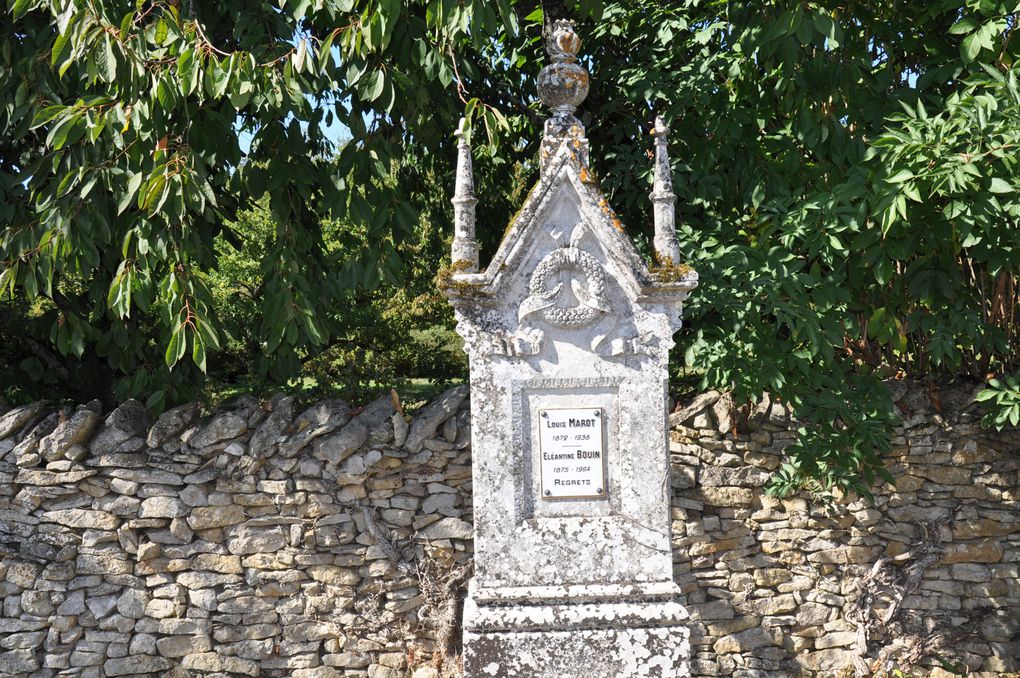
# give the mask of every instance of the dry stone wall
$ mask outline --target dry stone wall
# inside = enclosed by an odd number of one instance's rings
[[[982,676],[1017,676],[1020,661],[1020,434],[982,430],[973,400],[974,388],[956,387],[935,391],[893,382],[902,422],[888,466],[897,482],[877,492],[874,505],[859,500],[828,503],[801,497],[775,501],[762,492],[771,471],[779,466],[783,448],[795,439],[794,427],[781,403],[763,402],[752,408],[739,408],[719,393],[702,394],[672,416],[674,568],[692,615],[693,675],[751,677],[811,675],[850,676],[875,676],[911,675],[908,667],[941,667],[930,675],[947,676],[949,665]]]
[[[96,402],[70,411],[39,403],[0,413],[0,660],[1,676],[291,676],[295,678],[436,676],[457,666],[440,662],[456,635],[456,601],[471,560],[470,430],[466,387],[453,389],[408,421],[391,398],[382,398],[359,411],[340,401],[324,401],[298,412],[291,396],[260,403],[249,397],[203,422],[194,404],[169,411],[153,422],[142,405],[129,401],[103,419]]]
[[[458,386],[409,418],[388,397],[359,410],[334,400],[299,408],[291,396],[260,402],[248,397],[206,418],[194,404],[172,410],[153,421],[143,406],[130,401],[103,417],[95,402],[72,410],[44,404],[0,410],[0,676],[253,676],[417,678],[458,675],[458,609],[471,561],[470,423],[466,388]],[[873,506],[861,501],[772,500],[762,490],[796,427],[779,402],[742,409],[717,393],[702,394],[671,415],[674,572],[692,616],[693,676],[852,676],[855,659],[864,676],[941,658],[982,676],[1008,676],[1020,667],[1020,436],[981,430],[968,388],[936,392],[894,384],[904,422],[890,464],[897,486],[880,491]]]

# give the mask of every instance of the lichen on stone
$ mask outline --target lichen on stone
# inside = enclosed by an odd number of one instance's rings
[[[664,258],[656,254],[656,262],[653,266],[649,267],[649,272],[651,276],[656,282],[665,283],[673,283],[678,282],[686,278],[696,272],[691,266],[681,263],[675,263],[669,258]]]
[[[459,280],[455,277],[460,273],[469,272],[473,267],[473,263],[465,260],[458,260],[446,266],[441,267],[437,272],[436,277],[436,287],[442,291],[452,291],[465,292],[477,289],[479,285],[478,283]]]

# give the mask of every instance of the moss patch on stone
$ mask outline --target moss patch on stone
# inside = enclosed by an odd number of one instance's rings
[[[480,288],[477,282],[469,282],[458,280],[454,277],[459,273],[469,272],[472,267],[472,263],[466,260],[458,260],[446,266],[441,267],[437,272],[436,277],[436,286],[442,291],[455,291],[464,292]]]
[[[648,269],[651,276],[656,282],[667,283],[672,283],[680,281],[695,272],[693,268],[686,264],[675,264],[671,259],[667,258],[663,259],[656,256],[656,263]]]

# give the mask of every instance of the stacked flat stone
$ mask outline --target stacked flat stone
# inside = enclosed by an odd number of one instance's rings
[[[431,621],[437,603],[419,583],[418,569],[440,579],[471,560],[470,424],[464,388],[447,392],[408,422],[386,397],[359,411],[335,400],[297,409],[291,397],[263,403],[247,398],[203,421],[197,405],[173,409],[152,422],[144,407],[130,401],[103,419],[96,403],[67,411],[44,403],[0,411],[0,676],[352,676],[433,678],[457,674],[456,658],[433,657],[444,642]],[[773,501],[762,490],[796,427],[781,404],[766,400],[742,414],[724,395],[705,393],[672,415],[674,573],[692,613],[693,676],[838,676],[854,655],[855,627],[849,620],[861,578],[880,558],[900,555],[921,539],[917,524],[938,520],[943,552],[903,602],[903,611],[952,640],[944,658],[964,663],[977,677],[1007,676],[1020,666],[1020,434],[982,430],[969,388],[941,391],[938,414],[926,388],[898,389],[902,422],[890,466],[897,485],[876,493],[876,504],[843,500],[830,509],[805,497]],[[887,644],[877,636],[868,645],[872,660]]]
[[[323,401],[296,413],[294,398],[281,396],[264,403],[248,398],[202,422],[197,404],[172,409],[153,422],[145,408],[132,400],[103,418],[97,402],[70,411],[41,403],[0,412],[0,676],[291,676],[295,678],[439,676],[442,630],[431,623],[443,601],[420,585],[419,571],[441,577],[471,562],[470,427],[466,386],[448,392],[413,418],[405,417],[388,396],[357,410],[340,401]]]
[[[918,586],[902,600],[903,630],[926,626],[929,639],[922,665],[937,666],[936,656],[965,667],[978,676],[1006,676],[1020,668],[1020,432],[990,432],[979,425],[981,413],[973,403],[974,388],[955,386],[938,393],[938,411],[927,387],[892,382],[902,419],[888,467],[896,478],[895,487],[876,488],[875,503],[846,499],[829,506],[802,496],[778,501],[763,494],[763,488],[798,426],[781,403],[766,400],[743,412],[725,395],[706,392],[672,415],[674,573],[686,596],[692,617],[693,675],[746,678],[785,675],[844,675],[856,652],[857,630],[852,613],[862,579],[880,559],[903,555],[925,539],[924,526],[935,522],[942,549],[923,570]],[[867,661],[895,647],[896,632],[870,638]],[[892,561],[888,566],[901,584],[907,573]],[[887,599],[873,604],[879,613],[888,608]],[[933,667],[930,677],[953,675]]]

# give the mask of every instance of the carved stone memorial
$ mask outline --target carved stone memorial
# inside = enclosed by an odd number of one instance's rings
[[[593,180],[584,128],[574,113],[588,92],[588,73],[575,59],[581,42],[568,21],[557,23],[546,46],[552,61],[539,75],[538,95],[552,109],[541,147],[541,176],[486,269],[479,273],[470,149],[466,135],[460,135],[452,265],[442,287],[453,305],[470,363],[474,467],[475,569],[463,615],[465,672],[468,678],[537,677],[570,678],[689,675],[689,631],[672,573],[667,426],[667,363],[684,300],[697,283],[696,273],[680,265],[664,124],[657,119],[654,131],[656,155],[653,191],[656,265],[646,265]]]

